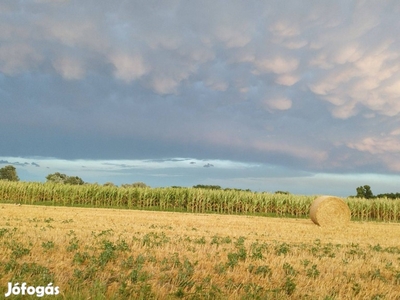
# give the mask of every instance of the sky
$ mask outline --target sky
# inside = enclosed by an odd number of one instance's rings
[[[358,186],[368,184],[374,193],[399,192],[400,148],[400,2],[396,0],[370,1],[341,0],[335,1],[300,0],[236,1],[213,0],[193,1],[176,0],[154,1],[1,0],[0,8],[0,167],[13,164],[22,181],[45,181],[48,174],[58,172],[80,177],[86,182],[123,184],[141,181],[151,186],[188,186],[208,184],[270,192],[280,190],[298,194],[328,194],[340,196],[354,195]]]

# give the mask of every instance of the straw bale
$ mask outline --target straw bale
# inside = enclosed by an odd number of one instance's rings
[[[320,196],[315,199],[310,208],[310,216],[312,221],[316,224],[320,226],[327,227],[340,227],[344,226],[348,224],[351,218],[351,213],[349,208],[347,204],[340,198],[333,196]]]

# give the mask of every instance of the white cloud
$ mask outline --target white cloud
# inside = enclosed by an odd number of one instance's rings
[[[286,57],[278,56],[271,59],[268,58],[256,60],[254,63],[257,70],[262,73],[265,72],[272,72],[276,74],[282,74],[289,73],[294,71],[298,68],[299,62],[299,60],[295,58],[291,57]]]
[[[399,128],[392,130],[390,133],[390,135],[394,135],[395,136],[400,135],[400,128]]]
[[[300,33],[299,27],[282,20],[276,22],[269,27],[269,30],[275,35],[282,37],[289,37],[298,36]]]
[[[356,104],[354,101],[350,101],[347,99],[344,103],[343,105],[336,106],[331,108],[332,114],[335,118],[343,119],[347,119],[351,117],[356,115],[358,112],[356,108]]]
[[[300,77],[295,75],[287,74],[282,75],[278,76],[276,80],[274,81],[278,84],[286,86],[291,86],[298,82],[300,79]]]
[[[122,53],[118,54],[111,55],[110,59],[113,64],[115,68],[115,72],[114,73],[115,77],[128,83],[132,82],[134,80],[138,79],[147,73],[150,69],[145,63],[143,59],[140,55],[131,55]]]
[[[384,41],[382,43],[374,46],[374,49],[363,49],[358,46],[347,46],[339,47],[335,55],[331,57],[321,54],[310,61],[310,67],[314,66],[324,70],[321,76],[308,83],[310,90],[321,98],[333,104],[336,106],[331,108],[333,116],[344,119],[354,116],[360,111],[355,109],[357,105],[365,107],[376,113],[391,116],[397,115],[400,111],[400,106],[397,99],[400,95],[398,70],[400,70],[400,62],[396,53],[388,49],[391,44]]]
[[[283,97],[279,97],[275,98],[272,98],[264,100],[263,103],[267,109],[276,110],[287,110],[291,108],[292,106],[292,102],[289,98]]]
[[[384,165],[386,169],[395,172],[400,172],[400,159],[397,154],[400,153],[400,141],[397,135],[399,130],[394,130],[387,136],[381,136],[377,137],[375,136],[367,137],[355,142],[351,142],[347,143],[348,147],[371,155],[370,160]]]
[[[251,40],[251,36],[247,33],[244,32],[246,31],[241,31],[236,28],[229,27],[225,26],[221,26],[216,28],[216,34],[217,38],[223,41],[226,45],[226,47],[230,48],[243,47],[247,45]]]
[[[313,57],[309,60],[309,66],[311,67],[315,67],[319,69],[328,70],[333,68],[334,67],[334,63],[330,62],[326,53],[320,52],[322,53],[318,53]]]
[[[360,49],[358,45],[353,45],[349,44],[351,45],[345,45],[337,50],[337,51],[334,55],[334,62],[338,64],[344,64],[349,62],[352,63],[358,60],[362,57],[363,53]]]
[[[172,94],[177,93],[177,89],[179,85],[179,81],[173,78],[171,78],[164,76],[155,76],[151,81],[151,85],[155,92],[162,95],[168,94]]]
[[[396,153],[400,153],[400,141],[398,138],[392,137],[369,137],[365,138],[360,141],[356,142],[348,143],[348,147],[364,152],[368,152],[372,154]]]
[[[219,81],[217,80],[215,81],[211,79],[207,80],[206,80],[205,84],[213,90],[218,91],[226,91],[228,89],[229,85],[227,82],[223,81]]]
[[[391,98],[399,98],[400,96],[400,80],[398,80],[389,85],[385,87],[384,86],[383,92],[384,92]]]

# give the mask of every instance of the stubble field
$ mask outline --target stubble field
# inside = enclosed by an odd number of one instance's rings
[[[268,218],[264,217],[141,211],[127,210],[0,204],[0,298],[4,297],[9,282],[24,282],[33,286],[47,286],[50,282],[59,287],[60,295],[42,298],[59,299],[400,299],[400,223],[351,222],[349,226],[339,229],[322,228],[305,219]],[[25,299],[19,295],[10,299]]]

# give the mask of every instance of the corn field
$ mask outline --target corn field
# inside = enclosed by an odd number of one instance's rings
[[[296,217],[300,218],[309,216],[309,209],[316,196],[309,196],[285,194],[257,193],[247,191],[223,190],[212,190],[193,188],[149,188],[133,187],[127,188],[111,186],[102,186],[94,184],[80,185],[71,185],[31,182],[13,182],[0,180],[0,201],[4,203],[38,204],[64,206],[78,206],[107,207],[133,209],[145,209],[201,213],[274,215],[281,217]],[[400,200],[383,199],[376,199],[370,200],[354,198],[349,198],[345,200],[351,211],[353,219],[366,221],[371,220],[394,222],[400,222]]]

